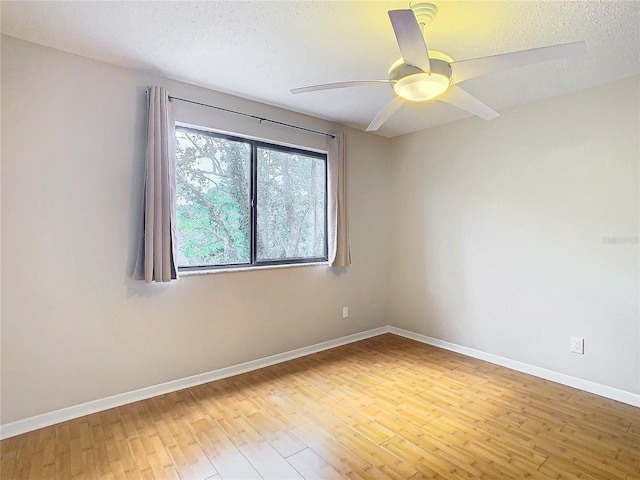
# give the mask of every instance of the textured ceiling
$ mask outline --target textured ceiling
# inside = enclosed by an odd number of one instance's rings
[[[1,1],[1,30],[4,34],[103,61],[142,70],[364,129],[382,106],[394,97],[390,86],[385,84],[295,95],[290,94],[288,89],[327,82],[367,79],[385,79],[388,67],[400,56],[387,13],[389,9],[408,8],[409,1],[304,1],[118,2],[25,2]],[[438,16],[424,33],[430,49],[442,51],[459,60],[582,40],[586,41],[587,55],[506,71],[464,82],[461,86],[498,111],[504,108],[577,90],[640,73],[640,2],[547,1],[461,2],[431,0],[438,6]],[[420,104],[405,104],[377,133],[390,137],[471,116],[454,107],[437,101]]]

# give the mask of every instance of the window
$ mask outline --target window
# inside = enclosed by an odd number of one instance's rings
[[[177,263],[181,270],[320,262],[327,261],[326,154],[298,149],[178,126],[176,130],[177,151]]]

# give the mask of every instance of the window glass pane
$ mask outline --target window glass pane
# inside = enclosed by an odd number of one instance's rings
[[[257,216],[256,255],[257,261],[274,261],[287,259],[326,258],[326,244],[325,240],[326,222],[325,194],[326,188],[326,159],[305,155],[300,153],[259,147],[257,151]]]
[[[177,150],[177,257],[178,266],[226,265],[250,262],[250,183],[251,145],[245,142],[230,140],[192,131],[188,129],[176,128]]]

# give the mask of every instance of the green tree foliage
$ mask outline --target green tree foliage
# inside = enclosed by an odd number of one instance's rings
[[[249,196],[250,146],[245,143],[199,134],[184,130],[176,130],[178,164],[177,173],[177,220],[178,264],[185,266],[246,263],[250,261],[249,251],[250,245],[250,213]]]
[[[269,260],[320,257],[324,257],[325,219],[325,163],[323,159],[270,149],[258,148],[257,200],[257,256],[259,260]]]
[[[178,265],[184,266],[226,265],[251,262],[250,243],[251,234],[250,181],[252,143],[232,140],[180,128],[176,130],[178,167],[177,172],[177,219]],[[256,255],[258,261],[325,257],[325,244],[326,207],[325,203],[326,163],[323,159],[292,152],[259,147],[257,151],[257,214]]]

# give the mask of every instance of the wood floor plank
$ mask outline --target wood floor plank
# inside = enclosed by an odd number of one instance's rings
[[[256,470],[230,439],[226,435],[222,429],[216,425],[207,431],[198,433],[196,436],[198,443],[219,474],[224,479],[239,479],[237,480],[260,478],[260,476]]]
[[[386,334],[240,375],[137,402],[0,441],[0,479],[98,479],[102,480],[139,479],[213,480],[274,478],[418,480],[425,479],[605,479],[640,480],[640,409],[588,393],[403,338]]]
[[[279,417],[270,416],[266,415],[261,412],[256,412],[247,417],[250,423],[255,429],[282,457],[286,458],[306,448],[307,447],[294,436],[288,433],[286,424],[280,421]]]
[[[302,476],[305,480],[320,480],[344,478],[332,467],[312,450],[308,448],[304,449],[288,457],[287,460]]]
[[[293,433],[344,477],[354,480],[359,480],[369,478],[373,478],[385,480],[389,478],[388,476],[341,444],[312,422],[294,428]]]
[[[355,429],[327,412],[320,412],[314,416],[314,423],[324,430],[329,435],[345,448],[354,453],[360,458],[376,468],[390,478],[399,479],[405,479],[414,475],[418,471],[407,462],[397,457],[390,452],[383,448],[376,448],[378,445],[374,442],[360,433]]]
[[[604,480],[604,478],[594,476],[580,468],[572,462],[558,457],[551,457],[540,467],[539,471],[554,479],[573,479],[578,478],[588,480]]]
[[[435,446],[431,445],[427,447],[422,443],[419,445],[413,443],[401,437],[397,436],[391,439],[383,445],[386,449],[400,458],[415,466],[419,472],[428,475],[437,475],[446,478],[457,478],[471,479],[475,478],[474,474],[463,469],[454,463],[450,461],[445,451],[447,445]]]
[[[139,472],[143,472],[151,469],[151,465],[145,449],[141,439],[136,437],[128,441],[133,457],[135,461],[135,469]],[[115,461],[110,455],[110,459],[112,463]]]
[[[71,478],[71,457],[69,449],[60,449],[56,455],[56,461],[54,467],[55,478]],[[16,475],[15,477],[7,477],[10,478],[29,478],[29,476]],[[2,473],[4,479],[4,473]]]
[[[338,404],[331,409],[331,414],[377,445],[384,443],[395,435],[394,431],[383,426],[373,420],[359,410],[355,410]]]
[[[304,478],[266,441],[254,443],[248,443],[241,446],[239,448],[243,454],[264,480],[299,479]]]
[[[18,455],[18,451],[14,449],[11,450],[7,448],[2,450],[1,455],[0,470],[0,474],[4,478],[16,478],[17,474],[16,469],[16,460]]]
[[[194,480],[205,480],[219,473],[217,471],[204,454],[196,445],[190,444],[186,445],[178,445],[168,448],[169,454],[173,460],[173,464],[181,478],[188,478]]]

